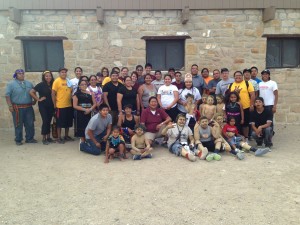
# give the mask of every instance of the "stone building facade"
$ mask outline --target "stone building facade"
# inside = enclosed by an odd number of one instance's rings
[[[13,126],[11,117],[5,102],[5,86],[12,78],[13,71],[18,68],[24,68],[24,61],[22,41],[14,38],[18,36],[63,36],[67,38],[63,42],[65,65],[69,70],[69,77],[73,77],[73,68],[80,65],[86,74],[94,74],[99,71],[101,67],[126,66],[132,71],[137,64],[144,65],[146,60],[146,47],[145,40],[140,39],[144,36],[172,36],[189,35],[191,39],[186,39],[185,46],[185,62],[184,71],[188,72],[192,64],[197,63],[200,68],[206,67],[212,70],[216,68],[226,67],[230,69],[232,75],[235,70],[240,70],[256,65],[261,72],[266,66],[266,54],[267,38],[261,36],[268,34],[300,34],[300,9],[276,9],[275,19],[266,22],[262,22],[262,10],[258,9],[251,10],[191,10],[187,24],[181,24],[181,10],[161,10],[141,11],[105,10],[104,24],[97,23],[96,10],[22,10],[22,24],[17,24],[9,20],[8,11],[0,11],[0,91],[1,95],[0,122],[0,128],[9,128]],[[300,115],[300,68],[271,69],[271,77],[279,84],[279,102],[276,117],[276,123],[299,123]],[[26,78],[36,84],[41,81],[41,73],[27,72]],[[39,125],[40,119],[39,113],[35,114]]]

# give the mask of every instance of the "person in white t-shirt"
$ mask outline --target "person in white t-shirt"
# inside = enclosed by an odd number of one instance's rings
[[[72,85],[72,96],[74,95],[77,90],[78,86],[78,83],[81,76],[82,76],[83,70],[81,67],[76,67],[74,70],[75,74],[75,78],[71,79],[70,82]]]
[[[276,82],[270,79],[270,71],[267,69],[266,69],[261,72],[262,78],[262,80],[259,84],[259,97],[262,97],[264,100],[264,108],[274,113],[276,113],[276,109],[278,100],[278,87]]]
[[[164,78],[165,84],[158,89],[157,96],[158,101],[161,108],[164,109],[167,114],[171,117],[172,121],[175,121],[176,117],[178,113],[177,104],[177,102],[179,98],[178,88],[174,85],[171,84],[172,80],[172,79],[171,75],[167,74]]]

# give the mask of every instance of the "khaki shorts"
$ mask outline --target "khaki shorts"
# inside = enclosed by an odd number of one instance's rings
[[[162,131],[166,126],[167,125],[163,125],[157,133],[147,132],[145,134],[145,138],[149,140],[152,140],[153,141],[157,138],[163,137],[162,132]]]

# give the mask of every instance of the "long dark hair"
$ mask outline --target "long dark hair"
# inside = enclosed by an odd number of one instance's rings
[[[227,95],[226,93],[225,99],[225,103],[226,105],[230,104],[230,97],[233,93],[237,98],[237,101],[235,102],[239,102],[240,101],[240,97],[238,93],[234,91],[231,92],[230,91]]]
[[[42,74],[42,82],[46,83],[47,85],[47,81],[45,80],[45,76],[48,72],[49,74],[50,72],[51,78],[50,84],[51,88],[54,81],[54,78],[52,72],[50,71],[44,71]]]
[[[79,80],[77,89],[75,94],[80,92],[80,85],[82,82],[86,82],[86,83],[88,87],[89,82],[84,80]]]

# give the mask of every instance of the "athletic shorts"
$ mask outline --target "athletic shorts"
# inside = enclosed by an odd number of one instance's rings
[[[73,123],[73,109],[72,107],[68,107],[66,108],[57,108],[56,111],[56,118],[57,127],[60,128],[67,128],[72,127]]]
[[[247,108],[243,110],[244,112],[244,124],[241,126],[245,127],[248,127],[249,126],[250,112],[250,108]]]

